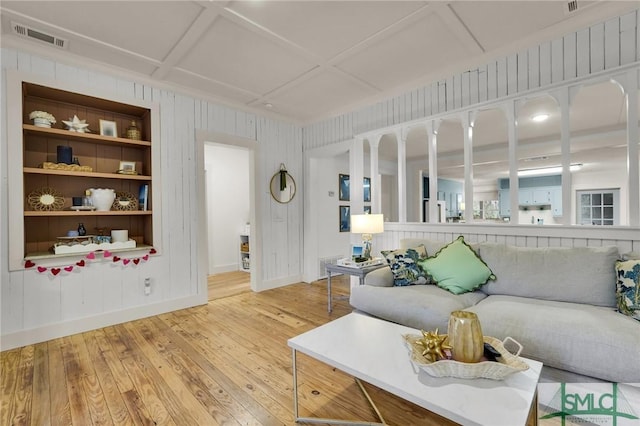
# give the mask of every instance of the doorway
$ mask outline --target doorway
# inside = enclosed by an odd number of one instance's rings
[[[250,193],[251,171],[251,153],[249,148],[205,141],[204,149],[207,237],[208,256],[207,261],[207,288],[208,300],[222,298],[251,290],[251,198]]]

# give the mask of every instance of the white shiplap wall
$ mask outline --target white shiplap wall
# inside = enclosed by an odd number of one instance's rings
[[[445,113],[511,96],[517,95],[568,82],[581,77],[596,74],[640,61],[640,9],[522,51],[503,57],[477,68],[460,73],[359,110],[305,126],[303,130],[303,148],[307,150],[350,139],[358,134],[422,118]]]
[[[584,77],[613,72],[622,67],[635,66],[640,60],[640,9],[559,38],[501,58],[479,67],[424,86],[359,110],[308,125],[303,128],[303,146],[305,152],[350,140],[361,134],[387,128],[386,133],[392,133],[389,127],[432,116],[439,116],[476,105],[486,105],[495,101],[561,86]],[[621,253],[632,251],[640,252],[640,232],[639,228],[599,229],[592,227],[538,227],[507,225],[456,224],[452,225],[405,223],[387,223],[383,234],[374,236],[374,250],[399,248],[402,238],[424,238],[449,241],[462,234],[468,241],[493,241],[513,245],[533,247],[556,246],[617,245]]]
[[[34,270],[9,271],[7,230],[10,225],[6,207],[1,209],[0,253],[1,257],[1,349],[5,349],[206,302],[205,286],[198,281],[198,240],[204,233],[200,232],[197,211],[199,197],[196,168],[197,149],[196,130],[228,134],[256,141],[259,162],[256,166],[260,187],[256,188],[259,199],[255,208],[261,219],[262,262],[256,284],[258,290],[299,281],[301,276],[302,206],[301,196],[285,206],[271,201],[268,184],[270,178],[284,162],[292,175],[301,177],[302,161],[301,127],[277,121],[187,96],[169,90],[111,75],[106,71],[68,65],[62,60],[52,60],[22,50],[3,48],[1,53],[2,77],[2,145],[0,153],[0,170],[1,174],[0,201],[4,207],[8,202],[8,143],[22,143],[7,140],[6,126],[7,122],[6,75],[9,69],[67,83],[74,83],[79,87],[160,104],[160,135],[153,142],[160,151],[160,167],[154,170],[154,177],[160,172],[161,188],[153,187],[162,194],[161,223],[162,246],[159,255],[135,267],[119,267],[110,262],[95,262],[77,273],[57,275],[41,274]],[[143,279],[151,276],[153,290],[150,296],[143,295]]]

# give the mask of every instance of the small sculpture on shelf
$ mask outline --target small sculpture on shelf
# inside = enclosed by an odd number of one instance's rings
[[[138,128],[135,120],[132,120],[130,125],[127,129],[126,133],[126,137],[129,139],[136,140],[141,140],[141,132],[139,128]]]
[[[90,131],[88,128],[89,124],[84,120],[80,120],[75,114],[74,117],[67,120],[62,121],[68,128],[66,129],[72,132],[85,133],[89,133]]]

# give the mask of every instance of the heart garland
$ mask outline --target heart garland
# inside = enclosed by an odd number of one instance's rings
[[[87,266],[85,259],[90,260],[96,260],[96,252],[90,252],[82,259],[74,264],[60,267],[53,267],[49,268],[41,266],[37,266],[36,263],[29,259],[24,262],[25,269],[36,267],[37,271],[42,274],[48,271],[55,277],[63,271],[70,273],[75,269]],[[155,249],[151,248],[148,253],[141,257],[133,258],[123,258],[114,255],[110,251],[106,250],[102,253],[104,258],[111,258],[113,263],[117,263],[121,261],[124,266],[129,265],[132,261],[136,266],[142,261],[149,261],[150,255],[158,253]]]

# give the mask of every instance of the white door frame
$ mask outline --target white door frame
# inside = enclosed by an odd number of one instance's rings
[[[208,228],[206,214],[205,156],[204,149],[205,143],[209,142],[217,144],[246,148],[249,154],[249,170],[250,176],[249,180],[250,214],[250,233],[253,247],[261,247],[261,216],[259,212],[260,208],[257,196],[256,189],[258,184],[257,179],[256,165],[259,164],[259,152],[256,140],[221,133],[196,130],[196,189],[198,210],[197,215],[197,227],[205,232],[199,232],[197,244],[198,252],[198,266],[197,270],[199,286],[198,294],[204,298],[205,302],[208,297],[207,285],[208,265]],[[260,250],[254,250],[251,255],[250,274],[251,290],[259,291],[257,283],[261,282],[262,272],[260,267],[262,263]]]

